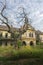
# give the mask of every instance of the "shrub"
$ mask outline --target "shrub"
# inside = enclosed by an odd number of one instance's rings
[[[18,40],[17,43],[19,49],[22,45],[22,44],[21,40]]]
[[[15,49],[11,46],[6,46],[8,47],[4,46],[6,47],[0,47],[0,60],[16,60],[14,59],[18,60],[16,59],[26,58],[24,59],[29,58],[36,58],[43,59],[43,48],[40,48],[28,46],[23,46],[19,48],[21,49]]]

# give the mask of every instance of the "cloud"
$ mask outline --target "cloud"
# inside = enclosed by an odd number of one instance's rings
[[[16,9],[20,6],[26,7],[25,8],[27,13],[31,12],[29,13],[31,14],[27,14],[29,15],[28,18],[29,16],[32,20],[32,25],[37,29],[43,30],[43,23],[42,25],[43,19],[43,0],[6,0],[7,9],[6,9],[4,13],[6,17],[7,16],[9,19],[9,21],[13,22],[14,24],[12,25],[17,26],[17,20],[15,19],[16,15],[16,12],[18,12],[18,9]],[[0,0],[1,1],[5,2],[4,1],[4,0]],[[14,22],[14,21],[15,21],[16,22]],[[19,25],[18,26],[19,28]]]

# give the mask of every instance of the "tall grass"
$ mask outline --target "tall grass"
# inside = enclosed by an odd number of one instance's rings
[[[43,48],[34,47],[28,46],[23,46],[19,49],[14,49],[14,47],[13,46],[9,46],[1,47],[0,45],[0,60],[14,60],[21,59],[26,58],[24,59],[29,58],[36,58],[43,59]]]

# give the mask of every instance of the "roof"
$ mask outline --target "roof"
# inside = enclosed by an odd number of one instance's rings
[[[32,25],[28,24],[28,29],[35,30],[35,29]]]
[[[42,33],[39,29],[38,31],[37,29],[36,34],[43,35],[43,31]]]
[[[1,25],[0,26],[0,30],[1,30],[4,31],[2,30],[8,31],[8,27]]]
[[[0,30],[4,31],[8,31],[8,27],[4,25],[0,25]],[[17,31],[22,28],[17,28],[13,27],[13,29],[11,26],[12,31],[16,31],[15,30]],[[28,26],[29,31],[31,28],[31,30],[35,30],[29,23]]]
[[[8,27],[3,25],[0,25],[0,30],[4,31],[8,31]],[[13,31],[18,30],[18,28],[14,28],[13,26],[12,30],[15,30]]]

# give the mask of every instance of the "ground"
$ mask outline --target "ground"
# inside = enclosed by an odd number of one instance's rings
[[[15,50],[13,46],[9,46],[1,47],[0,45],[0,65],[43,65],[43,44],[42,46],[38,45],[35,47],[27,46],[23,46],[18,49]]]

